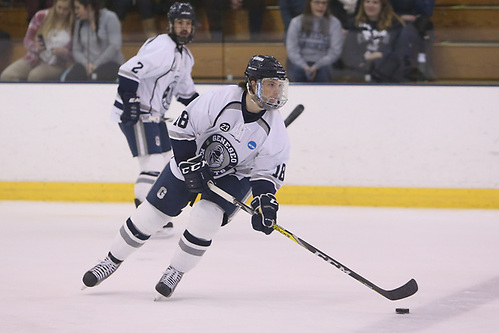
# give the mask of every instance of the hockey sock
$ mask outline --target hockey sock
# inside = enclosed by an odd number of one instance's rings
[[[114,256],[114,258],[121,261],[125,260],[128,256],[143,245],[150,237],[150,235],[145,234],[139,231],[135,225],[129,217],[124,225],[120,229],[118,235],[116,235],[115,239],[111,247],[110,253]]]
[[[187,230],[185,230],[179,242],[179,247],[175,252],[171,262],[171,265],[181,272],[188,272],[197,265],[203,255],[209,247],[213,241],[199,238],[193,235]]]
[[[179,242],[179,246],[176,250],[172,259],[171,265],[182,272],[187,272],[196,266],[202,256],[211,245],[212,239],[221,226],[224,212],[220,207],[211,201],[201,200],[193,206],[190,217],[190,221]]]
[[[120,229],[118,234],[115,238],[110,251],[118,260],[124,260],[132,253],[139,248],[149,239],[152,234],[156,232],[169,222],[172,218],[164,214],[151,205],[148,201],[144,201],[131,215]]]

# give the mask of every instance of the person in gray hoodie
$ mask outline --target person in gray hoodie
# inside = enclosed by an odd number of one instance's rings
[[[327,0],[307,0],[303,14],[292,19],[289,25],[286,38],[286,47],[288,59],[287,66],[290,80],[296,82],[331,82],[331,66],[340,56],[342,51],[343,37],[342,27],[340,21],[335,17],[330,14]]]
[[[124,57],[121,50],[122,40],[121,24],[116,14],[106,8],[102,8],[100,0],[75,0],[75,11],[77,18],[73,35],[73,53],[74,63],[63,75],[62,80],[71,82],[88,81],[116,81],[118,77],[118,70],[120,65],[124,63]]]

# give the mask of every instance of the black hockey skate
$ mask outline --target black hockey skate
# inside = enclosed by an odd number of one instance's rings
[[[168,298],[172,295],[175,289],[182,278],[184,273],[179,271],[173,267],[169,266],[164,273],[160,280],[155,287],[156,290],[161,296],[159,296],[155,299],[156,301],[161,300],[162,296]]]
[[[121,262],[113,257],[109,253],[108,256],[103,260],[91,269],[84,274],[82,281],[86,287],[93,287],[97,285],[107,278],[116,271],[121,264]]]

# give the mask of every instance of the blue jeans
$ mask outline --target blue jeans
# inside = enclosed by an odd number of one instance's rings
[[[325,66],[318,68],[314,80],[310,80],[307,78],[305,70],[299,66],[294,64],[288,58],[287,63],[287,71],[291,82],[331,82],[330,76],[330,72],[329,67]],[[308,63],[309,66],[313,65],[313,63]]]

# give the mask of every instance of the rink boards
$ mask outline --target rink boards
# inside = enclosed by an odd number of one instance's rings
[[[498,86],[400,86],[350,85],[290,85],[289,102],[280,110],[284,117],[298,104],[305,105],[305,111],[288,129],[292,150],[284,186],[278,194],[282,204],[470,208],[499,208],[499,135],[497,131],[499,120]],[[123,202],[133,200],[133,183],[136,177],[137,165],[132,159],[125,140],[118,127],[109,117],[116,90],[116,84],[1,84],[0,96],[6,108],[0,115],[0,154],[2,158],[0,178],[0,200],[34,200]],[[175,102],[167,115],[173,119],[182,109],[182,105]],[[202,93],[221,85],[197,84],[198,91]]]

